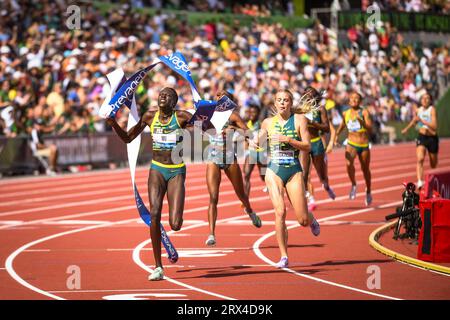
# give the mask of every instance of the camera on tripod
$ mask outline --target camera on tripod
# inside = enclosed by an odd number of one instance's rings
[[[419,232],[422,225],[422,222],[420,218],[420,212],[418,207],[419,203],[419,195],[415,191],[416,187],[414,183],[408,182],[410,183],[404,183],[405,187],[405,191],[402,193],[403,202],[402,206],[396,208],[396,213],[389,215],[385,217],[386,220],[390,220],[398,218],[398,220],[394,230],[394,235],[393,237],[396,241],[398,238],[402,239],[407,238],[412,239],[414,243],[418,243]],[[405,233],[401,234],[400,232],[403,225],[405,228]]]

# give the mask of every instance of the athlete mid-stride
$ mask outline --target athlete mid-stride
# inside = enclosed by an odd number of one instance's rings
[[[172,88],[166,87],[158,94],[158,111],[146,111],[136,125],[127,131],[123,130],[112,117],[106,120],[113,128],[122,141],[129,143],[135,139],[145,128],[149,126],[152,137],[152,160],[149,172],[148,189],[151,217],[151,225],[150,230],[155,264],[155,268],[148,280],[161,280],[165,277],[161,257],[161,234],[160,225],[163,200],[167,193],[169,209],[169,222],[172,230],[180,230],[183,222],[183,216],[185,197],[185,189],[186,167],[183,161],[174,164],[172,157],[172,151],[181,141],[182,134],[181,129],[186,127],[192,115],[185,111],[175,110],[178,99],[176,91]]]
[[[275,212],[275,226],[276,236],[281,255],[282,256],[276,267],[283,268],[288,267],[288,257],[287,253],[288,243],[288,231],[286,225],[286,209],[284,198],[286,192],[299,224],[303,226],[310,226],[312,233],[317,237],[320,233],[320,225],[308,209],[305,194],[305,182],[303,178],[302,169],[299,157],[300,152],[310,152],[311,148],[309,133],[307,127],[308,123],[304,114],[296,114],[293,109],[293,94],[288,90],[281,90],[276,93],[274,105],[276,112],[275,116],[263,120],[257,142],[253,141],[258,147],[265,138],[269,140],[268,154],[270,159],[266,173],[265,180]]]
[[[207,162],[206,177],[209,196],[208,216],[209,228],[209,235],[205,243],[208,246],[216,246],[216,236],[215,231],[217,216],[217,209],[221,180],[221,171],[222,169],[230,181],[237,196],[244,207],[245,214],[249,215],[253,225],[258,228],[262,227],[262,222],[258,215],[254,212],[250,204],[249,198],[244,188],[244,184],[241,170],[236,158],[235,149],[232,142],[227,141],[227,133],[229,130],[233,133],[235,129],[248,130],[248,128],[237,112],[233,111],[228,121],[221,132],[215,134],[209,137],[208,155]],[[233,96],[226,91],[221,91],[217,93],[217,100],[220,100],[225,95],[233,101]]]

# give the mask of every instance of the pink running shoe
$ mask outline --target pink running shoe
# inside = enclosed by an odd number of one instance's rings
[[[311,202],[313,203],[308,203],[308,211],[314,211],[317,207],[318,206],[314,203],[316,202]]]

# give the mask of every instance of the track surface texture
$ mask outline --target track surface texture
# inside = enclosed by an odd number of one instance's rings
[[[1,179],[0,187],[0,299],[240,299],[450,299],[450,277],[397,262],[377,252],[368,245],[370,232],[385,223],[384,216],[395,211],[395,207],[401,203],[402,181],[416,181],[415,169],[416,163],[414,143],[407,143],[394,146],[373,146],[371,158],[373,204],[369,207],[364,205],[365,187],[358,160],[356,164],[358,192],[356,200],[347,199],[350,186],[345,167],[344,153],[342,149],[334,150],[328,157],[330,182],[338,198],[333,202],[322,189],[314,169],[312,179],[318,206],[314,213],[321,225],[321,235],[314,238],[309,228],[298,226],[291,208],[288,204],[287,223],[289,231],[289,269],[276,269],[275,264],[279,259],[279,251],[274,233],[274,213],[267,193],[262,192],[264,186],[255,169],[252,178],[251,202],[255,211],[260,214],[264,226],[259,229],[253,227],[249,218],[245,215],[228,179],[223,175],[220,195],[215,247],[205,247],[205,241],[208,235],[207,213],[208,197],[204,164],[187,165],[186,198],[183,228],[177,232],[170,231],[169,235],[180,255],[179,261],[172,265],[164,255],[166,281],[150,282],[146,278],[154,267],[148,228],[140,219],[135,206],[128,169],[97,171],[48,177],[33,177]],[[438,168],[450,170],[450,140],[441,139]],[[144,201],[148,206],[147,185],[148,167],[140,167],[137,171],[137,182]],[[169,232],[167,202],[165,202],[162,221]],[[429,170],[428,159],[424,170]]]

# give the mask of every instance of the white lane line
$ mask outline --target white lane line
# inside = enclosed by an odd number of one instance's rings
[[[93,215],[123,211],[131,209],[137,207],[134,205],[130,205],[128,206],[124,206],[108,209],[99,210],[81,214],[74,214],[43,219],[34,220],[30,221],[24,221],[24,222],[17,220],[18,224],[10,223],[6,226],[0,227],[0,229],[5,229],[11,226],[41,223],[46,223],[44,222],[50,221],[75,218]],[[32,211],[39,211],[50,208],[46,207],[40,207],[38,208],[33,208],[0,214],[0,217],[5,216],[26,213]],[[206,194],[201,195],[193,196],[187,196],[184,201],[190,201],[210,197]],[[75,206],[78,204],[75,201],[74,203],[56,206],[51,206],[53,210],[53,208],[57,208]],[[131,199],[132,195],[125,195],[127,196],[115,197],[116,200],[127,200]],[[235,194],[235,190],[231,190],[227,191],[222,191],[220,195],[228,195]],[[89,203],[96,202],[94,203],[104,202],[99,200],[88,200]],[[251,181],[256,185],[260,183],[254,181],[258,178],[254,177]],[[194,187],[192,187],[187,190],[191,191],[197,189]],[[228,185],[231,187],[231,183],[224,183],[224,187]],[[164,200],[163,204],[167,204],[167,200]],[[146,201],[146,196],[143,196],[143,200]],[[188,210],[183,211],[188,213]]]
[[[140,221],[138,217],[133,219],[130,219],[107,223],[102,225],[96,225],[63,232],[48,236],[25,244],[10,254],[6,260],[5,267],[10,276],[21,285],[33,291],[57,300],[63,300],[65,299],[38,288],[32,285],[19,276],[13,267],[13,263],[16,257],[22,252],[37,244],[60,237],[80,232],[92,230],[99,228]],[[141,261],[139,256],[135,256],[137,249],[141,250],[144,246],[152,240],[146,240],[137,246],[133,252],[133,260],[142,268],[148,272],[150,269]],[[376,190],[371,193],[375,194],[393,190],[400,190],[402,186],[393,187]],[[183,229],[185,230],[194,228],[193,227],[207,226],[207,222],[196,225],[189,226]],[[243,216],[238,216],[238,217],[222,220],[226,221],[247,218]],[[261,215],[272,213],[273,209],[258,213]],[[206,291],[199,289],[201,293],[206,293]],[[218,206],[224,206],[228,203],[224,203]],[[229,202],[235,204],[240,202],[237,201],[233,202]],[[212,293],[213,297],[218,295]],[[177,284],[182,285],[178,281]],[[133,208],[136,206],[129,206]],[[358,194],[362,195],[363,193]]]
[[[56,221],[50,221],[44,222],[41,224],[50,225],[86,225],[103,224],[109,222],[109,221],[89,220],[60,220]]]
[[[33,189],[27,190],[18,189],[21,191],[9,192],[2,192],[2,197],[28,196],[35,194],[47,194],[54,191],[57,192],[75,190],[80,190],[99,187],[104,187],[106,183],[110,189],[116,186],[115,190],[130,184],[129,174],[125,177],[108,175],[108,179],[103,179],[99,183],[97,178],[90,183],[84,180],[80,183],[73,184],[73,182],[67,182],[62,180],[60,184],[51,181],[38,183],[32,185]],[[206,166],[204,170],[198,171],[191,173],[188,169],[188,174],[186,182],[191,184],[198,182],[206,181],[205,174]],[[136,177],[137,185],[146,184],[148,180],[147,176],[144,177],[140,175]],[[42,188],[37,190],[32,190],[38,185],[42,185]],[[14,190],[14,186],[6,186],[5,189]]]
[[[82,179],[84,183],[92,178],[92,179],[96,179],[100,176],[102,176],[102,180],[107,181],[108,177],[112,174],[116,176],[127,175],[129,174],[129,168],[119,168],[115,169],[103,169],[85,172],[81,172],[73,174],[69,173],[54,177],[42,176],[34,177],[19,177],[3,179],[0,182],[0,189],[4,186],[10,187],[9,185],[17,186],[16,189],[21,189],[33,182],[33,186],[43,184],[45,187],[49,182],[54,185],[60,182],[67,182],[68,179],[73,180]],[[376,145],[372,148],[377,150],[377,154],[372,157],[372,161],[378,161],[377,155],[379,151],[382,152],[381,149],[385,149],[388,151],[393,151],[400,152],[404,149],[409,150],[415,147],[414,143],[399,143],[394,146]],[[206,167],[204,163],[194,163],[186,162],[187,168],[189,171],[191,169],[195,172],[203,172]],[[144,165],[137,167],[136,172],[144,174],[148,172],[148,165]],[[388,156],[382,158],[384,160],[399,159],[391,152],[387,152]],[[343,148],[333,150],[333,154],[343,154],[344,150]],[[441,142],[443,147],[447,140],[444,137]],[[329,168],[334,166],[334,162],[329,164]]]
[[[99,188],[100,190],[71,193],[75,197],[92,194],[106,194],[111,193],[111,188],[115,191],[130,190],[128,179],[120,178],[121,179],[116,178],[111,181],[107,181],[108,189],[104,189],[105,181],[92,183],[84,183],[76,186],[72,185],[61,187],[54,187],[44,186],[45,188],[34,190],[21,191],[10,193],[2,193],[3,200],[7,197],[12,197],[23,196],[30,197],[30,195],[43,194],[47,195],[52,192],[70,191],[74,191],[93,188]],[[42,197],[26,199],[25,203],[30,203],[49,200],[53,197]],[[148,180],[147,178],[138,177],[135,182],[139,185],[146,184]],[[8,202],[2,202],[0,206],[13,205],[17,200],[13,200]],[[67,194],[53,196],[59,199],[63,199],[67,198]],[[191,175],[187,178],[186,183],[199,182],[191,180]],[[204,171],[198,174],[203,176],[202,180],[206,180]]]
[[[139,221],[141,218],[133,218],[114,222],[110,222],[100,225],[95,225],[63,232],[44,237],[25,244],[16,250],[8,256],[5,263],[5,267],[10,276],[21,285],[35,292],[57,300],[66,300],[63,298],[36,287],[26,281],[18,275],[13,266],[13,262],[19,254],[38,244],[60,237],[85,231],[93,230],[99,228],[112,226],[122,224],[126,224]],[[229,298],[201,289],[194,289],[194,290],[214,296],[222,298]],[[237,201],[232,202],[226,202],[219,205],[218,207],[241,203]],[[204,208],[197,208],[195,209],[185,210],[185,212],[192,212],[204,210]],[[113,210],[102,210],[106,212],[110,212]],[[209,223],[205,222],[200,225],[206,225]],[[136,208],[133,204],[130,208]],[[168,214],[164,214],[161,216],[168,216]],[[244,216],[240,216],[237,218],[244,218]],[[185,228],[189,229],[189,226]],[[177,282],[178,285],[180,282]]]
[[[68,203],[59,204],[47,206],[43,206],[35,208],[31,208],[9,211],[4,213],[0,213],[0,217],[13,215],[43,211],[47,210],[58,209],[77,206],[83,205],[87,205],[105,203],[115,202],[125,200],[132,200],[133,196],[131,193],[131,188],[126,188],[130,193],[126,195],[88,200],[80,201],[76,201]],[[203,199],[210,196],[207,194],[201,194],[203,195],[192,196],[186,197],[185,201],[186,200],[192,200]],[[201,185],[203,186],[188,187],[185,189],[189,191],[200,190],[206,190],[206,185]],[[232,187],[231,183],[229,181],[225,181],[221,186],[221,188]],[[221,192],[221,194],[233,194],[235,190],[230,190]],[[253,183],[256,186],[263,186],[263,182],[257,182],[257,181]],[[148,200],[147,199],[147,194],[142,195],[144,201]],[[258,180],[255,176],[252,180]],[[163,204],[167,204],[167,200],[165,200]],[[106,185],[102,184],[102,188]],[[49,196],[48,199],[52,199]],[[110,193],[110,189],[108,193]]]
[[[339,283],[326,280],[299,272],[296,271],[289,268],[283,268],[283,270],[296,275],[302,277],[315,281],[329,285],[365,294],[392,300],[402,300],[402,299],[390,296],[379,294],[374,292],[368,291],[345,285]],[[322,222],[355,215],[384,208],[397,206],[403,202],[397,201],[395,202],[389,203],[382,206],[376,207],[357,210],[324,218],[318,220],[318,222]],[[260,245],[267,239],[275,235],[275,230],[263,236],[254,243],[253,248],[256,255],[262,260],[271,266],[276,267],[276,262],[269,259],[262,253],[260,249]],[[296,225],[287,227],[287,229],[291,229],[299,227],[301,225]]]
[[[95,215],[114,213],[113,212],[123,211],[135,208],[135,205],[129,205],[131,206],[120,207],[89,212],[85,213],[68,215],[29,221],[24,222],[17,225],[8,225],[0,226],[0,230],[18,226],[30,225],[31,224],[45,223],[49,221],[55,221],[63,219],[65,220],[69,219]],[[349,196],[338,196],[335,200],[327,199],[316,201],[317,206],[318,205],[335,201],[343,200],[347,200]],[[237,204],[240,204],[240,201],[232,201],[231,202],[219,203],[218,208],[230,206]],[[207,210],[209,206],[197,207],[199,208],[185,210],[184,213],[188,213],[195,212],[202,210]],[[269,196],[267,194],[261,197],[253,197],[251,201],[253,203],[260,200],[268,200]],[[393,187],[381,189],[381,192],[397,190],[400,186],[395,186]],[[406,177],[402,174],[391,176],[392,179],[396,179],[398,177]],[[372,179],[372,183],[376,182],[377,179],[381,179],[385,180],[387,177]],[[365,195],[365,192],[357,193],[357,197]],[[186,197],[186,200],[189,201],[191,197]],[[376,194],[379,192],[372,192],[372,194]],[[221,194],[223,195],[228,192],[223,192]],[[361,179],[357,181],[362,183]],[[205,197],[209,197],[209,195],[204,195]],[[229,192],[234,193],[234,191],[229,191]]]
[[[138,266],[149,273],[153,270],[148,266],[141,260],[140,253],[144,248],[147,245],[151,243],[151,239],[147,239],[136,246],[132,253],[133,260]],[[372,191],[372,194],[375,194],[385,192],[388,190],[392,190],[401,189],[402,186],[394,186],[396,187],[391,187]],[[173,279],[166,276],[165,278],[170,282],[188,288],[192,288],[191,286],[179,281]],[[222,224],[231,221],[239,220],[244,218],[243,216],[234,217],[220,220],[216,222]],[[194,225],[188,226],[182,229],[185,230],[192,229],[204,226],[208,226],[208,223],[199,223],[198,225]],[[269,209],[258,213],[259,217],[260,216],[273,213],[273,209]],[[351,215],[348,213],[337,215],[332,218],[338,218]],[[170,231],[166,234],[170,235],[174,233],[174,231]],[[202,292],[202,289],[196,288],[195,290]],[[321,221],[328,220],[326,217],[325,219],[321,219]],[[393,204],[398,204],[402,202],[396,202]],[[224,296],[227,300],[232,298],[226,297]],[[374,210],[374,208],[369,208],[369,209]],[[363,209],[364,212],[368,209]],[[360,213],[361,209],[357,211]],[[213,294],[216,296],[218,294]],[[291,228],[295,226],[291,226]],[[351,214],[354,215],[355,213]]]
[[[219,247],[215,246],[213,247],[198,247],[184,248],[176,247],[177,251],[188,250],[198,250],[202,251],[221,250],[248,250],[253,248],[251,247]],[[132,251],[136,248],[108,248],[107,251]],[[141,250],[146,251],[152,251],[153,249],[149,247],[148,248],[144,248]],[[202,225],[204,224],[203,222]]]
[[[18,225],[24,222],[25,221],[19,220],[0,220],[0,225]]]
[[[5,267],[10,276],[17,282],[23,286],[35,292],[54,299],[59,300],[66,300],[61,297],[38,288],[32,285],[19,276],[13,267],[13,263],[15,259],[19,254],[28,249],[40,243],[53,239],[67,235],[73,234],[79,232],[91,230],[102,227],[118,224],[124,223],[128,223],[137,219],[129,219],[120,221],[108,223],[103,225],[96,225],[82,228],[59,233],[42,238],[36,240],[25,244],[16,250],[6,258]]]
[[[21,225],[33,224],[56,220],[76,218],[93,215],[97,215],[110,213],[115,212],[128,210],[133,208],[136,206],[131,205],[129,206],[125,206],[114,208],[101,210],[83,214],[75,214],[44,219],[34,220],[14,225],[15,224],[0,226],[0,230],[5,229],[16,226]],[[397,174],[399,175],[384,176],[384,177],[372,179],[372,184],[379,181],[383,181],[405,177],[405,174]],[[210,195],[206,194],[204,195],[186,197],[185,201],[189,201],[193,199],[207,198]],[[268,195],[265,195],[261,197],[253,197],[251,200],[253,204],[256,201],[268,199]],[[24,210],[19,210],[19,212],[14,213],[12,212],[0,214],[0,218],[2,216],[23,213]],[[337,186],[332,186],[336,189],[342,187],[348,186],[349,182],[343,183]],[[235,192],[232,190],[220,193],[223,195],[228,194],[232,194]],[[35,208],[33,209],[29,209],[24,211],[28,211],[32,210],[37,211],[44,209],[42,208]],[[251,181],[258,180],[253,184],[258,185],[259,181],[256,176]],[[335,200],[346,199],[346,197],[339,197]],[[321,203],[326,203],[332,201],[331,199],[327,199],[327,201]],[[129,199],[130,195],[121,197],[124,198]],[[93,200],[89,203],[94,202],[98,203],[101,200],[95,201]],[[363,180],[358,180],[358,183],[363,183]],[[450,167],[445,167],[442,169],[450,169]],[[193,188],[189,188],[188,190],[193,190]],[[70,204],[65,206],[72,206]],[[168,201],[164,201],[165,204]],[[237,203],[241,203],[238,200]],[[203,207],[207,209],[207,206]],[[57,206],[51,206],[54,207],[59,207]],[[115,199],[117,200],[117,196]],[[231,204],[234,205],[235,203]]]
[[[111,194],[111,188],[116,185],[122,186],[114,189],[115,192],[120,191],[129,191],[128,180],[126,184],[124,180],[117,180],[108,184],[109,189],[104,189],[105,182],[101,182],[92,184],[82,184],[81,188],[85,189],[89,187],[99,187],[99,190],[79,192],[67,194],[49,196],[47,195],[53,191],[59,192],[64,191],[74,191],[75,187],[73,186],[54,188],[46,188],[43,190],[34,190],[18,192],[11,194],[6,193],[2,194],[3,199],[13,196],[22,196],[27,197],[19,202],[20,204],[33,203],[37,202],[50,201],[82,197],[87,196],[107,194]],[[373,174],[390,170],[395,170],[404,167],[403,163],[407,164],[411,161],[400,160],[395,162],[390,162],[390,168],[379,168],[371,170]],[[14,200],[10,201],[1,201],[0,206],[8,206],[16,204],[18,200]],[[330,180],[344,178],[342,177],[347,177],[346,173],[329,176]],[[141,178],[136,180],[138,185],[145,184],[148,179]],[[45,193],[46,197],[30,198],[30,195],[35,194],[40,194]],[[186,182],[187,186],[196,181],[188,178]],[[206,188],[202,184],[201,186],[193,187],[192,190]],[[312,182],[319,182],[318,178],[314,175]],[[228,179],[221,186],[230,185]],[[447,163],[445,158],[440,159],[441,163]],[[401,164],[403,165],[392,167],[396,164]],[[358,170],[357,175],[363,175]],[[198,179],[204,180],[206,178],[203,177]]]
[[[35,224],[64,219],[76,218],[95,215],[106,214],[115,212],[120,211],[124,211],[124,208],[130,209],[135,208],[135,205],[128,206],[102,210],[79,214],[61,216],[43,219],[35,220],[24,222],[18,225],[10,225],[0,226],[0,230],[18,226],[20,227],[26,225]],[[318,205],[335,201],[344,200],[348,199],[348,196],[339,196],[335,200],[327,199],[316,201],[317,206]],[[237,201],[233,201],[221,203],[217,206],[219,208],[236,205],[241,203],[238,199]],[[208,206],[204,206],[191,209],[184,210],[184,214],[208,209]],[[400,186],[395,186],[393,187],[385,188],[378,191],[373,191],[372,194],[376,194],[380,192],[391,191],[399,189]],[[252,198],[252,203],[261,200],[265,200],[269,199],[269,195],[265,195],[261,197],[256,197]],[[355,195],[358,197],[366,194],[365,192],[360,192]],[[401,177],[405,177],[402,174]],[[168,216],[166,214],[162,216]],[[223,192],[222,195],[226,192]],[[373,181],[377,179],[373,179]]]
[[[38,186],[47,187],[50,183],[54,190],[59,190],[55,187],[63,187],[72,186],[72,188],[83,188],[85,183],[88,187],[94,181],[99,181],[99,179],[104,183],[113,184],[117,184],[117,178],[124,177],[129,178],[129,169],[127,168],[119,172],[115,171],[103,172],[92,172],[93,174],[89,176],[64,175],[46,178],[41,176],[41,179],[33,178],[37,181],[31,181],[28,183],[23,184],[18,181],[10,180],[5,181],[4,185],[0,180],[0,190],[4,189],[8,189],[8,191],[13,191],[20,190],[17,192],[24,192],[29,188]],[[206,168],[189,168],[189,165],[187,169],[191,177],[200,176],[204,173]],[[137,176],[142,180],[149,170],[148,167],[141,167],[136,170]],[[98,185],[98,182],[94,183]],[[9,195],[12,193],[6,193]]]
[[[89,290],[63,290],[47,291],[50,293],[93,293],[112,292],[150,292],[157,291],[155,292],[174,291],[188,291],[191,289],[179,288],[168,288],[152,289],[147,289],[105,289],[99,290],[95,289]]]

